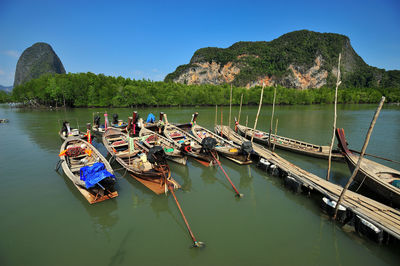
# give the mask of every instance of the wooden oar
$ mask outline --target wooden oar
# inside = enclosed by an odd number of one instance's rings
[[[214,155],[212,151],[210,151],[211,154],[214,159],[217,163],[221,169],[232,186],[236,193],[236,196],[239,197],[243,197],[244,195],[239,193],[239,191],[238,191],[233,183],[225,171],[222,167],[222,166],[218,159]]]
[[[190,227],[186,218],[178,201],[175,195],[174,191],[174,187],[169,182],[168,184],[168,188],[173,196],[176,203],[184,221],[191,237],[193,241],[193,246],[191,247],[203,247],[204,245],[204,243],[196,240],[196,239]]]

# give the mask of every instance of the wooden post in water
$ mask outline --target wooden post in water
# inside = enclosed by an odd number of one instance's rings
[[[218,122],[217,121],[217,106],[216,104],[216,108],[215,119],[215,126],[216,126]]]
[[[275,139],[273,145],[272,151],[274,151],[275,147],[276,138],[278,125],[278,117],[276,120],[275,131],[274,136],[275,134]]]
[[[232,99],[232,85],[231,83],[230,96],[230,106],[229,113],[228,126],[230,129],[231,123],[231,115]]]
[[[242,106],[243,94],[243,92],[241,96],[240,107],[238,117],[238,118],[237,122],[240,123],[241,110]]]
[[[248,125],[248,114],[246,117],[246,128]]]
[[[348,188],[353,181],[360,167],[362,159],[365,153],[365,151],[368,145],[371,134],[375,124],[383,105],[385,98],[386,97],[382,96],[381,100],[368,130],[359,158],[356,166],[353,172],[346,185],[343,189],[341,193],[335,208],[333,219],[336,219],[338,208]]]
[[[271,138],[273,123],[274,109],[275,105],[276,93],[276,87],[275,85],[274,90],[273,106],[271,117],[270,127],[269,136],[269,147],[271,150]]]
[[[341,53],[339,53],[338,67],[337,78],[335,93],[334,112],[333,132],[330,147],[329,152],[328,163],[328,167],[326,179],[327,180],[329,181],[330,177],[331,162],[332,152],[333,147],[335,138],[336,125],[337,117],[337,103],[338,87],[341,83],[340,78],[340,69]]]
[[[262,103],[263,98],[264,84],[264,82],[262,88],[262,89],[260,97],[259,107],[258,110],[255,121],[253,133],[251,139],[251,143],[253,143],[254,134],[256,129],[258,119]]]
[[[221,124],[221,138],[223,135],[222,131],[223,125],[223,111],[222,104],[220,110],[221,108],[221,122],[220,120]]]

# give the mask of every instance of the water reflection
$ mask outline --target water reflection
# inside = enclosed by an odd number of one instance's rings
[[[182,190],[190,192],[192,189],[192,179],[190,178],[189,171],[189,166],[187,165],[181,165],[171,162],[169,162],[170,167],[171,169],[172,177],[176,180],[178,181],[176,177],[182,178],[183,182],[181,185],[180,183],[181,187]]]
[[[64,181],[69,190],[71,191],[83,206],[91,218],[95,232],[104,234],[110,242],[111,239],[110,232],[114,225],[118,222],[119,218],[116,211],[118,209],[117,198],[111,199],[105,201],[100,203],[92,204],[88,203],[87,201],[76,188],[66,175],[64,173],[56,172]]]

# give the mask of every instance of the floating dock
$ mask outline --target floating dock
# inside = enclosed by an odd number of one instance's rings
[[[354,192],[348,190],[340,204],[353,213],[355,217],[376,232],[382,230],[395,239],[400,240],[400,211]],[[260,157],[260,162],[274,165],[285,177],[295,181],[300,186],[306,189],[318,191],[323,195],[336,203],[341,193],[343,188],[304,170],[297,166],[289,162],[278,155],[257,144],[253,143],[253,149]],[[246,139],[236,133],[230,128],[226,126],[222,126],[222,133],[225,137],[239,145],[241,145]],[[215,131],[221,135],[221,126],[216,126]]]

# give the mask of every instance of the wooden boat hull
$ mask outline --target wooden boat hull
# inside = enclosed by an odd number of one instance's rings
[[[148,180],[137,177],[136,176],[131,174],[131,176],[139,182],[141,183],[156,194],[160,195],[161,194],[165,193],[165,187],[164,182],[161,182],[161,179]],[[173,186],[177,189],[181,188],[181,187],[178,182],[171,178],[169,182],[176,185]]]
[[[79,131],[79,135],[75,136],[64,136],[61,131],[59,131],[59,135],[61,139],[65,141],[68,138],[79,138],[83,140],[87,141],[87,138],[86,133]],[[94,138],[94,135],[91,135],[91,140],[95,139]]]
[[[164,125],[164,136],[172,141],[178,145],[179,145],[181,151],[184,155],[189,156],[206,166],[209,165],[209,166],[214,165],[215,161],[211,154],[202,152],[202,148],[201,144],[194,136],[187,132],[171,124]],[[185,139],[183,143],[179,143],[179,141],[172,136],[171,132],[180,132],[182,139]],[[183,145],[188,145],[189,142],[193,142],[193,147],[188,148]]]
[[[70,161],[70,159],[67,160],[67,156],[65,154],[59,158],[63,161],[61,165],[64,172],[78,190],[86,199],[90,204],[92,204],[104,201],[108,199],[114,198],[118,196],[118,192],[112,188],[111,190],[105,191],[104,190],[100,191],[100,187],[96,187],[96,189],[87,189],[81,185],[76,183],[77,175],[77,171],[79,171],[79,168],[73,166],[66,161]],[[93,159],[93,163],[98,161],[104,163],[107,171],[113,174],[114,173],[109,163],[94,146],[87,142],[78,138],[69,138],[61,145],[60,153],[66,149],[70,143],[74,142],[76,145],[85,144],[92,152]]]
[[[143,141],[143,144],[148,148],[150,148],[154,146],[153,142],[157,141],[158,145],[162,146],[164,149],[166,156],[167,159],[174,162],[184,165],[188,164],[187,163],[187,156],[184,156],[180,150],[178,145],[174,143],[174,142],[155,132],[147,129],[148,128],[142,128],[139,133],[139,136],[142,137],[149,136],[149,138]],[[168,150],[172,149],[172,151]]]
[[[363,158],[359,169],[355,178],[356,181],[366,186],[372,191],[373,191],[399,208],[400,204],[400,189],[390,184],[394,180],[400,180],[400,171],[393,169],[375,162],[368,159]],[[353,172],[358,162],[359,156],[354,154],[348,149],[344,131],[343,129],[337,129],[336,134],[338,141],[338,145],[343,152],[345,157],[346,162],[351,172]]]
[[[115,157],[117,162],[130,172],[131,176],[146,186],[153,191],[151,184],[154,183],[162,184],[170,175],[170,170],[168,165],[158,166],[151,164],[146,160],[144,162],[137,154],[146,154],[146,158],[149,150],[141,144],[139,142],[139,138],[135,138],[137,139],[135,146],[136,153],[132,153],[128,150],[127,135],[116,129],[110,128],[103,134],[103,143],[110,154]],[[114,144],[119,142],[120,144],[116,145]]]
[[[230,143],[225,139],[207,129],[196,124],[191,127],[191,132],[196,139],[200,142],[204,139],[200,136],[203,132],[206,136],[214,138],[217,142],[215,149],[219,154],[236,163],[241,164],[248,164],[252,163],[248,155],[241,154],[241,147],[232,143]]]
[[[329,159],[329,152],[328,147],[311,144],[300,141],[279,136],[271,138],[273,139],[272,146],[274,143],[276,148],[293,152],[304,155],[322,159]],[[265,146],[269,146],[269,138],[268,140],[269,133],[262,132],[265,137],[261,138],[254,135],[253,141],[257,143],[261,144]],[[252,135],[246,134],[247,127],[238,124],[236,128],[238,133],[250,140]],[[343,155],[337,151],[332,151],[332,160],[343,161]],[[315,147],[311,150],[306,146]],[[286,144],[279,140],[284,140]]]

